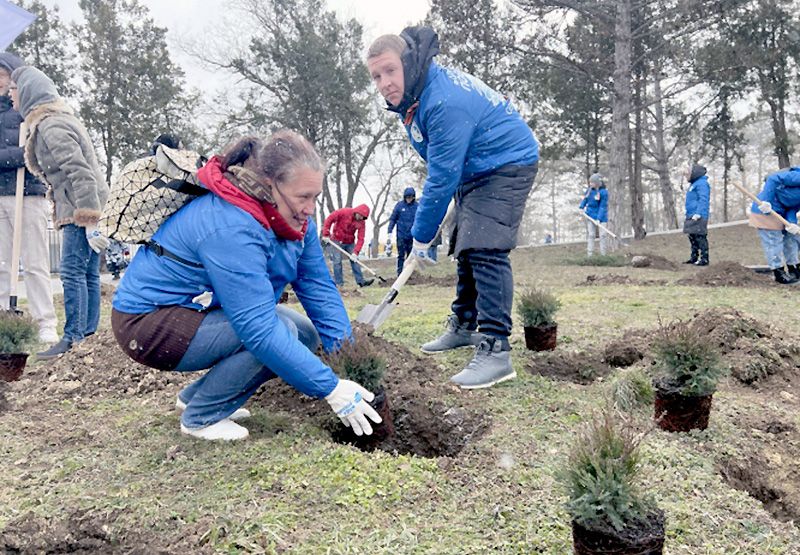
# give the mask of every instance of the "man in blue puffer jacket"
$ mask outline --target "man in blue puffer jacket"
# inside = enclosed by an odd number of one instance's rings
[[[397,276],[403,271],[405,258],[411,253],[413,243],[412,228],[418,205],[414,188],[408,187],[404,190],[403,199],[396,204],[390,217],[387,231],[389,236],[386,244],[391,244],[391,233],[396,226],[396,239],[398,252],[397,265]]]
[[[607,234],[603,228],[595,224],[592,220],[602,223],[608,222],[608,192],[602,177],[598,172],[589,177],[589,185],[578,208],[583,211],[590,219],[586,218],[587,240],[587,255],[592,257],[594,250],[594,244],[595,234],[599,235],[599,246],[601,255],[605,255],[607,250]]]
[[[438,36],[429,27],[408,27],[399,35],[383,35],[372,44],[367,55],[367,63],[372,79],[391,111],[396,112],[404,125],[412,145],[427,163],[427,176],[412,230],[413,240],[411,259],[420,267],[433,263],[428,253],[451,200],[455,199],[455,225],[450,241],[450,251],[457,259],[458,277],[457,292],[445,334],[421,347],[424,353],[435,353],[477,344],[474,356],[465,369],[450,379],[462,388],[488,387],[516,376],[510,361],[511,310],[513,301],[513,278],[508,254],[516,245],[517,230],[538,168],[538,144],[532,132],[508,99],[473,76],[434,63],[432,59],[438,52]]]
[[[684,263],[705,266],[709,264],[709,255],[707,235],[707,229],[709,214],[710,188],[706,174],[706,169],[703,165],[694,164],[686,170],[685,176],[690,185],[687,191],[685,202],[685,220],[683,230],[689,237],[691,249],[691,257]]]
[[[792,284],[800,280],[800,266],[798,266],[798,239],[800,235],[797,213],[800,209],[800,168],[792,167],[771,174],[767,177],[762,191],[758,194],[759,202],[753,202],[749,219],[751,226],[758,228],[763,250],[769,266],[773,271],[775,281],[782,284]],[[773,212],[781,216],[789,223],[785,226],[774,216]],[[784,261],[787,265],[784,272]]]

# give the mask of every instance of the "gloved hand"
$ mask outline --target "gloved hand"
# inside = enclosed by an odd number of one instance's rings
[[[772,207],[770,202],[766,201],[762,201],[758,203],[758,207],[760,211],[764,214],[768,214],[772,211]]]
[[[85,228],[86,237],[90,247],[94,252],[99,253],[106,249],[111,242],[99,232],[96,225],[87,225]]]
[[[694,214],[691,218],[691,220],[696,221],[702,218],[700,214]]]
[[[356,435],[371,435],[373,431],[367,417],[376,423],[382,422],[381,416],[367,403],[374,399],[374,394],[369,391],[356,382],[340,379],[336,387],[325,399],[344,424],[352,428]]]
[[[323,236],[321,239],[321,243],[324,245],[326,245],[330,243],[331,242],[329,237],[327,236]]]
[[[785,230],[789,233],[795,235],[800,235],[800,228],[797,224],[789,223],[785,226]]]
[[[359,258],[357,257],[359,256],[358,253],[352,253],[347,257],[353,262],[358,262]]]
[[[409,258],[413,258],[416,259],[417,269],[422,270],[437,263],[438,262],[428,257],[428,250],[430,246],[430,243],[421,243],[415,239],[413,240],[412,249]]]
[[[391,246],[392,244],[392,242],[391,238],[387,238],[385,245],[388,250]]]

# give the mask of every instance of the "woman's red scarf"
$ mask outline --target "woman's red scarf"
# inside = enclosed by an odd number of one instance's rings
[[[246,194],[231,183],[225,176],[220,159],[214,155],[198,172],[198,178],[207,189],[235,206],[240,208],[252,216],[266,229],[272,229],[279,238],[298,241],[303,239],[308,226],[306,221],[301,231],[294,230],[280,214],[275,206],[269,203],[260,201]]]

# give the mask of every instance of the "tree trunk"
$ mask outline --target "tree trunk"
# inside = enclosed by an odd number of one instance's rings
[[[731,164],[730,161],[730,149],[728,140],[725,140],[723,147],[723,222],[727,222],[729,220],[728,215],[728,190],[729,172]]]
[[[789,147],[790,144],[786,127],[785,119],[784,100],[781,98],[767,100],[771,114],[771,121],[774,134],[775,153],[778,159],[779,169],[790,168]]]
[[[609,161],[609,176],[608,183],[611,200],[609,208],[610,212],[610,225],[619,235],[626,226],[627,219],[622,212],[623,203],[621,201],[624,194],[623,190],[629,162],[629,117],[631,110],[631,50],[632,46],[631,15],[631,0],[617,0],[616,4],[617,8],[615,28],[615,49],[614,90],[612,106],[612,131]]]
[[[679,226],[674,193],[669,176],[668,158],[664,138],[664,119],[661,87],[660,83],[661,77],[660,68],[657,67],[655,71],[654,87],[655,135],[656,150],[655,157],[660,190],[665,213],[666,225],[668,229],[675,229]]]
[[[642,141],[642,86],[643,80],[642,76],[637,76],[635,84],[635,127],[631,178],[629,182],[632,222],[635,239],[640,240],[644,238],[646,234],[644,211],[644,200],[642,178],[642,152],[643,148]]]

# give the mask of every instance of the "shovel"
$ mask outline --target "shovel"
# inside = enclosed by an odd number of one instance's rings
[[[735,187],[746,196],[750,198],[757,203],[762,202],[756,195],[749,191],[745,189],[741,186],[733,182],[734,187]],[[774,215],[784,226],[788,226],[790,223],[778,213],[773,210],[768,214]]]
[[[22,218],[24,193],[25,171],[24,166],[17,169],[16,180],[15,203],[13,229],[12,250],[10,274],[9,305],[9,311],[18,315],[23,313],[17,307],[17,293],[18,283],[19,261],[21,250]],[[19,130],[19,146],[24,148],[27,131],[25,122],[21,122]]]
[[[417,266],[417,262],[416,258],[412,258],[405,265],[403,270],[392,285],[389,291],[379,305],[373,305],[369,304],[364,307],[356,318],[356,322],[372,326],[372,330],[376,329],[386,320],[393,310],[395,305],[393,303],[400,290],[413,273]],[[434,238],[434,242],[439,236],[446,223],[451,217],[455,207],[455,202],[452,202]]]
[[[326,243],[342,253],[350,260],[354,262],[366,270],[373,275],[383,283],[388,283],[387,280],[378,274],[373,270],[358,260],[357,256],[352,255],[333,241],[325,238]]]
[[[603,230],[614,239],[624,246],[629,246],[629,243],[625,241],[615,234],[607,227],[597,220],[589,216],[584,211],[579,209],[579,213],[585,218],[590,221]]]

